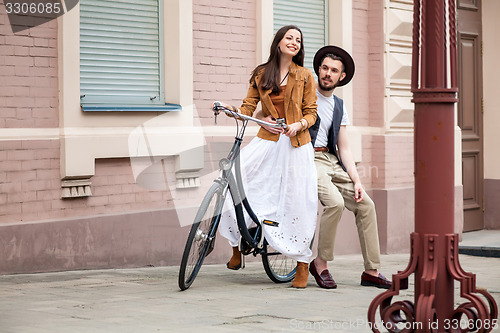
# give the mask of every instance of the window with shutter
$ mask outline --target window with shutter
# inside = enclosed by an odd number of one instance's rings
[[[80,0],[80,87],[81,103],[84,111],[95,110],[154,110],[156,106],[165,106],[162,75],[162,53],[161,22],[160,8],[162,1],[151,0]]]
[[[328,0],[274,0],[273,7],[273,18],[274,32],[283,26],[291,24],[298,26],[302,30],[305,47],[305,54],[304,67],[308,68],[314,73],[312,62],[314,55],[318,49],[327,44],[328,38],[327,34],[328,28],[328,22],[327,15],[328,11],[327,4]]]

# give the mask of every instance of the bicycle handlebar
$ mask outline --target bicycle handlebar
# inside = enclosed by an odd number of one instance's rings
[[[276,123],[272,123],[258,119],[253,117],[238,113],[223,106],[220,101],[215,101],[212,109],[216,118],[218,114],[221,110],[227,114],[231,115],[236,118],[238,118],[242,120],[253,121],[261,125],[268,126],[274,128],[280,128],[287,129],[287,125],[284,118],[276,119]]]

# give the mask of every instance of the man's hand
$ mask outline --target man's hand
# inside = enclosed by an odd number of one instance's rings
[[[354,198],[357,203],[361,202],[362,201],[364,197],[364,192],[365,194],[362,184],[358,182],[354,184],[354,189],[355,193]]]

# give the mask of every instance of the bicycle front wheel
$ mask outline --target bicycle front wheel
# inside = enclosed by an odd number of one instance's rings
[[[266,242],[264,242],[264,246],[262,254],[262,262],[266,273],[273,282],[278,283],[284,283],[292,281],[295,278],[297,262],[290,258],[285,256],[273,248]]]
[[[181,290],[185,290],[190,287],[197,275],[201,267],[206,256],[213,250],[215,242],[215,238],[223,203],[223,187],[217,183],[212,185],[203,200],[197,213],[189,234],[185,247],[180,267],[178,283]]]

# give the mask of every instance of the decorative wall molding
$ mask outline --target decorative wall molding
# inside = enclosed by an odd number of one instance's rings
[[[91,179],[72,179],[70,180],[62,180],[61,186],[62,188],[62,195],[61,195],[63,199],[75,198],[79,198],[92,196],[91,187]]]
[[[176,188],[179,189],[192,188],[199,187],[200,183],[199,172],[177,172],[176,175],[177,183]]]
[[[406,131],[413,128],[413,105],[411,102],[412,95],[411,90],[411,75],[412,41],[413,1],[404,1],[386,0],[384,11],[386,41],[385,42],[385,60],[386,64],[385,87],[385,104],[387,129],[391,131]]]

